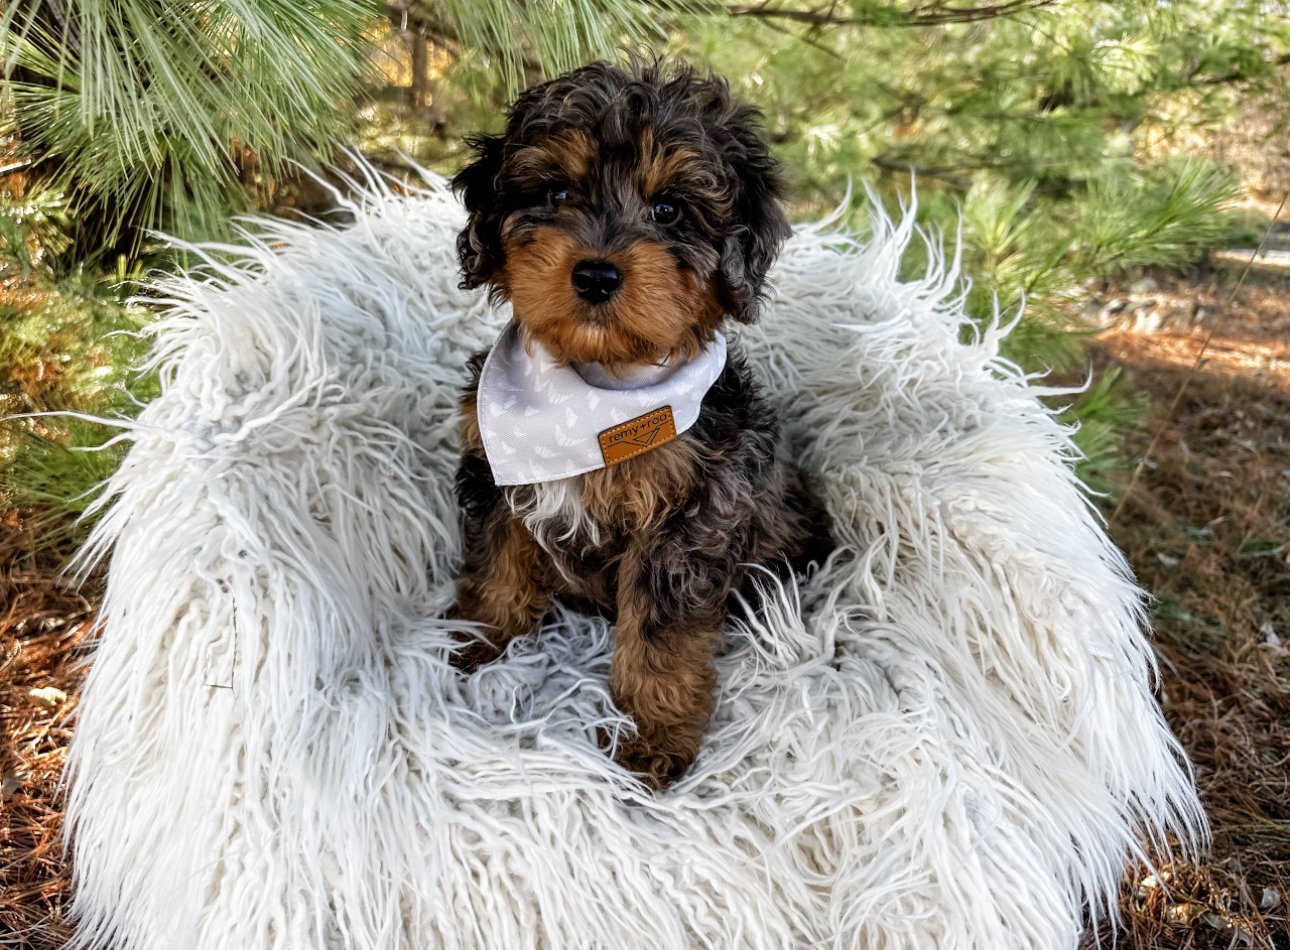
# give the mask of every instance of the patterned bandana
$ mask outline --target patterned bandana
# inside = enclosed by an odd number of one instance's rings
[[[726,339],[719,332],[697,357],[685,364],[637,365],[615,376],[596,363],[561,365],[535,340],[526,347],[514,321],[502,333],[486,359],[479,383],[477,413],[486,455],[497,485],[530,484],[557,480],[603,468],[672,441],[696,422],[702,399],[721,374],[726,362]]]

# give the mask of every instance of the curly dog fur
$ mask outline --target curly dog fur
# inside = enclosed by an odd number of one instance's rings
[[[562,362],[597,362],[610,371],[697,354],[727,319],[750,323],[757,318],[767,272],[790,229],[779,203],[783,185],[760,131],[757,110],[736,103],[723,80],[649,62],[623,68],[599,62],[530,89],[513,103],[503,135],[473,138],[474,160],[453,179],[469,215],[458,241],[464,288],[487,286],[496,301],[509,301],[525,338],[539,341]],[[554,597],[614,617],[617,626],[610,685],[616,704],[636,722],[637,734],[615,748],[615,759],[657,788],[676,780],[696,757],[713,704],[713,658],[731,602],[748,578],[749,566],[798,567],[827,553],[827,525],[800,472],[786,461],[779,426],[739,352],[732,347],[723,373],[704,397],[697,422],[672,442],[607,468],[553,482],[499,488],[493,478],[476,421],[476,393],[484,355],[475,358],[460,417],[464,451],[456,486],[465,517],[465,558],[458,585],[456,615],[482,624],[486,633],[461,649],[456,662],[468,670],[501,654],[511,638],[532,633]],[[590,265],[611,276],[605,292],[578,286],[578,268]]]

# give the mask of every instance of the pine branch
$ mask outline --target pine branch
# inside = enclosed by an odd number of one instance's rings
[[[187,237],[217,237],[227,226],[228,213],[251,200],[238,175],[237,158],[250,149],[267,181],[290,172],[290,159],[327,154],[331,140],[348,119],[336,106],[353,96],[364,61],[362,32],[372,17],[366,0],[320,0],[303,6],[282,0],[210,5],[166,4],[156,0],[115,0],[111,3],[72,3],[67,0],[26,0],[0,16],[0,49],[5,50],[11,127],[17,131],[16,156],[38,163],[43,181],[68,195],[75,211],[71,255],[77,261],[139,251],[149,229],[161,229]]]
[[[885,171],[911,175],[919,179],[929,178],[944,181],[959,190],[966,191],[970,186],[970,179],[955,172],[962,170],[946,167],[919,166],[889,155],[878,155],[869,159],[870,164]]]
[[[1055,5],[1059,0],[1005,0],[1000,3],[966,7],[959,7],[940,2],[921,4],[910,10],[883,7],[861,15],[844,15],[836,12],[836,4],[812,9],[772,7],[768,1],[754,6],[730,6],[715,4],[704,7],[707,12],[723,11],[730,16],[788,20],[814,27],[849,26],[916,27],[978,22],[1014,15],[1021,12]]]
[[[1188,78],[1188,85],[1221,85],[1241,82],[1254,78],[1248,70],[1236,70],[1220,76],[1198,78],[1195,71]],[[1265,62],[1263,64],[1269,72],[1290,63],[1290,53],[1286,53]]]

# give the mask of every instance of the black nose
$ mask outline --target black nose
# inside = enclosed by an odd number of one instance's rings
[[[616,293],[623,281],[622,275],[618,268],[604,260],[582,260],[574,268],[572,274],[572,283],[579,297],[590,303],[597,304],[607,301]]]

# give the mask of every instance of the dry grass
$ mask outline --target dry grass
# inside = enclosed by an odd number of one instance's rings
[[[1128,453],[1140,457],[1158,432],[1155,448],[1110,527],[1144,584],[1157,598],[1153,611],[1163,666],[1162,704],[1193,760],[1215,832],[1214,850],[1202,866],[1168,856],[1153,875],[1140,868],[1122,886],[1123,932],[1089,937],[1087,945],[1146,950],[1210,950],[1245,947],[1290,950],[1290,388],[1290,275],[1255,273],[1230,303],[1231,270],[1196,278],[1154,274],[1158,287],[1133,293],[1121,287],[1106,295],[1123,301],[1094,345],[1096,363],[1122,365],[1132,385],[1151,395],[1155,408],[1141,430],[1129,436]],[[55,557],[27,555],[13,515],[0,517],[0,601],[0,715],[7,743],[0,752],[0,946],[50,950],[65,943],[68,873],[60,849],[61,810],[55,791],[81,676],[75,668],[92,619],[94,595],[58,580]],[[1210,328],[1209,358],[1193,378],[1189,370]],[[1185,380],[1188,386],[1171,419],[1165,413]],[[31,692],[52,686],[67,694],[61,703],[56,694]]]

